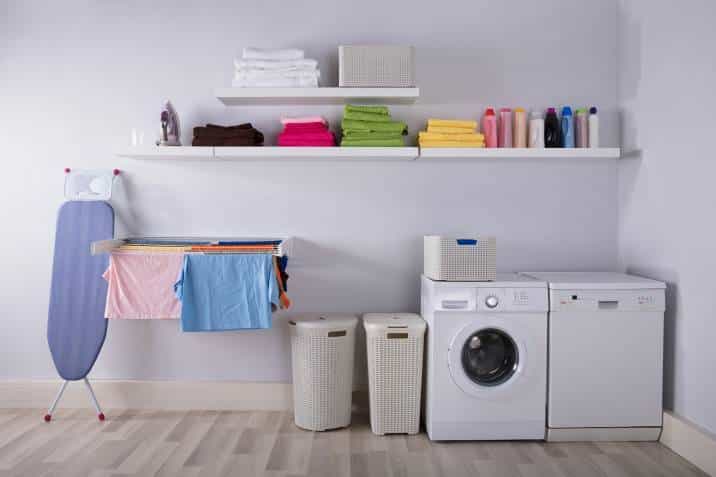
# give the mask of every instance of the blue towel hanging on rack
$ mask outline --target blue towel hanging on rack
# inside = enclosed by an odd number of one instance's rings
[[[203,331],[222,331],[271,328],[271,304],[279,306],[279,292],[271,255],[266,254],[186,254],[181,272],[175,285],[176,296],[182,301],[182,330],[186,332]]]

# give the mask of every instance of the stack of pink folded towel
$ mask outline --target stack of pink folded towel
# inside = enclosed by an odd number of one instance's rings
[[[317,147],[330,147],[335,146],[335,137],[328,127],[328,123],[323,117],[317,116],[307,116],[309,117],[289,118],[282,118],[281,121],[284,127],[283,131],[278,135],[278,146]]]

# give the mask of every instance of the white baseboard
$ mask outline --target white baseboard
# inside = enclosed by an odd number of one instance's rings
[[[106,380],[90,380],[101,406],[106,409],[156,409],[179,410],[195,409],[208,410],[292,410],[292,387],[290,383],[228,382],[214,381],[208,382]],[[0,381],[0,408],[48,408],[62,381],[56,380],[44,380],[42,381]],[[60,404],[59,408],[92,408],[86,388],[80,380],[69,384]]]
[[[660,442],[695,465],[708,474],[712,476],[716,476],[716,437],[711,435],[684,419],[669,412],[664,412],[663,423],[663,428]]]

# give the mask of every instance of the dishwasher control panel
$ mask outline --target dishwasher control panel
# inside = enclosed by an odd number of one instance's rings
[[[551,311],[610,311],[617,312],[640,311],[665,311],[665,294],[663,289],[650,289],[646,290],[552,290],[550,293]]]

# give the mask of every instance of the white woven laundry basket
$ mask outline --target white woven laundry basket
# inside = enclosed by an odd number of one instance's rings
[[[356,316],[331,314],[326,315],[312,314],[297,316],[290,321],[291,337],[295,424],[303,429],[319,431],[349,426],[351,418],[353,375],[354,363]]]
[[[419,433],[423,361],[424,339],[426,324],[419,315],[404,313],[396,314],[365,314],[363,318],[366,333],[369,376],[370,411],[371,427],[374,433],[380,435],[397,433],[414,434]]]

